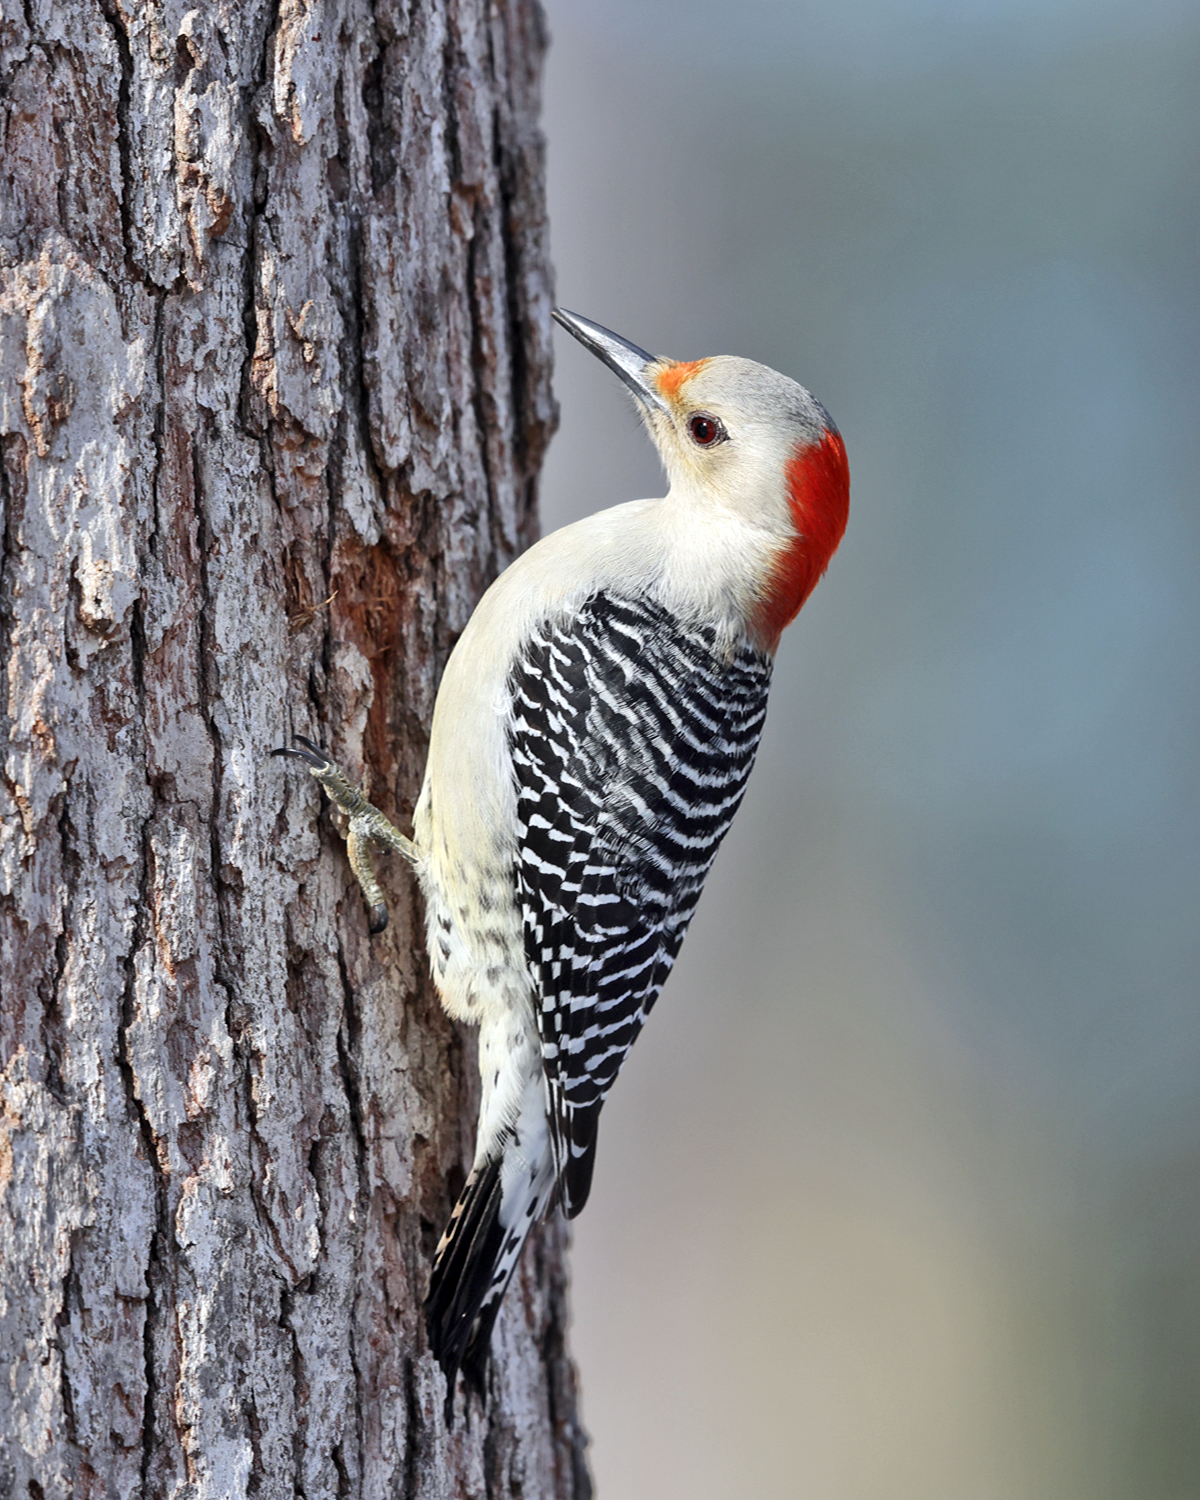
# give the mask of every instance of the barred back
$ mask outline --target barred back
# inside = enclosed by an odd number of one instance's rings
[[[517,788],[519,845],[517,883],[551,1101],[551,1122],[564,1204],[570,1216],[580,1211],[589,1191],[599,1109],[672,967],[713,859],[743,795],[765,720],[771,660],[743,643],[725,660],[710,627],[686,627],[657,604],[599,592],[569,621],[542,627],[513,669],[510,743]]]

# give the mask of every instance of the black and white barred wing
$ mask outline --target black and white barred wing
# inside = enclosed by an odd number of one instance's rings
[[[588,1195],[600,1107],[673,965],[717,850],[741,800],[765,719],[771,661],[743,644],[728,661],[716,656],[712,630],[684,627],[660,606],[599,593],[570,621],[540,630],[512,673],[513,717],[510,740],[517,786],[519,837],[517,884],[551,1102],[551,1119],[564,1206],[573,1217]]]

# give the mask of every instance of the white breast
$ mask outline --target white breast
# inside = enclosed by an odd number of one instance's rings
[[[759,584],[779,547],[779,539],[707,498],[675,493],[664,499],[635,501],[603,511],[549,535],[514,562],[484,595],[451,655],[437,697],[424,784],[414,816],[415,842],[422,858],[418,870],[426,897],[430,957],[446,1009],[463,1019],[477,1019],[494,1004],[513,1004],[516,988],[527,992],[521,919],[511,892],[517,809],[507,737],[511,711],[508,682],[513,662],[540,621],[568,616],[599,590],[652,598],[687,623],[711,622],[732,644],[742,636]],[[499,993],[487,995],[489,972]]]

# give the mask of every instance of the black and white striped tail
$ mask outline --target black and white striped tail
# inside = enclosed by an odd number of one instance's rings
[[[486,1399],[485,1381],[491,1333],[505,1292],[515,1270],[522,1248],[548,1196],[544,1173],[510,1162],[506,1172],[503,1154],[473,1168],[437,1249],[425,1306],[428,1342],[447,1379],[446,1420],[452,1422],[455,1378],[459,1370],[481,1399]]]

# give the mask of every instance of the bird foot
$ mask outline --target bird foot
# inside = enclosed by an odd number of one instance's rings
[[[377,934],[385,928],[388,918],[385,898],[369,859],[369,846],[373,844],[401,854],[414,866],[418,858],[413,842],[398,831],[383,813],[369,802],[362,790],[354,786],[340,769],[315,743],[300,735],[294,735],[299,748],[281,747],[272,751],[272,755],[294,758],[304,763],[335,804],[347,815],[349,822],[346,834],[347,854],[367,904],[370,934]]]

